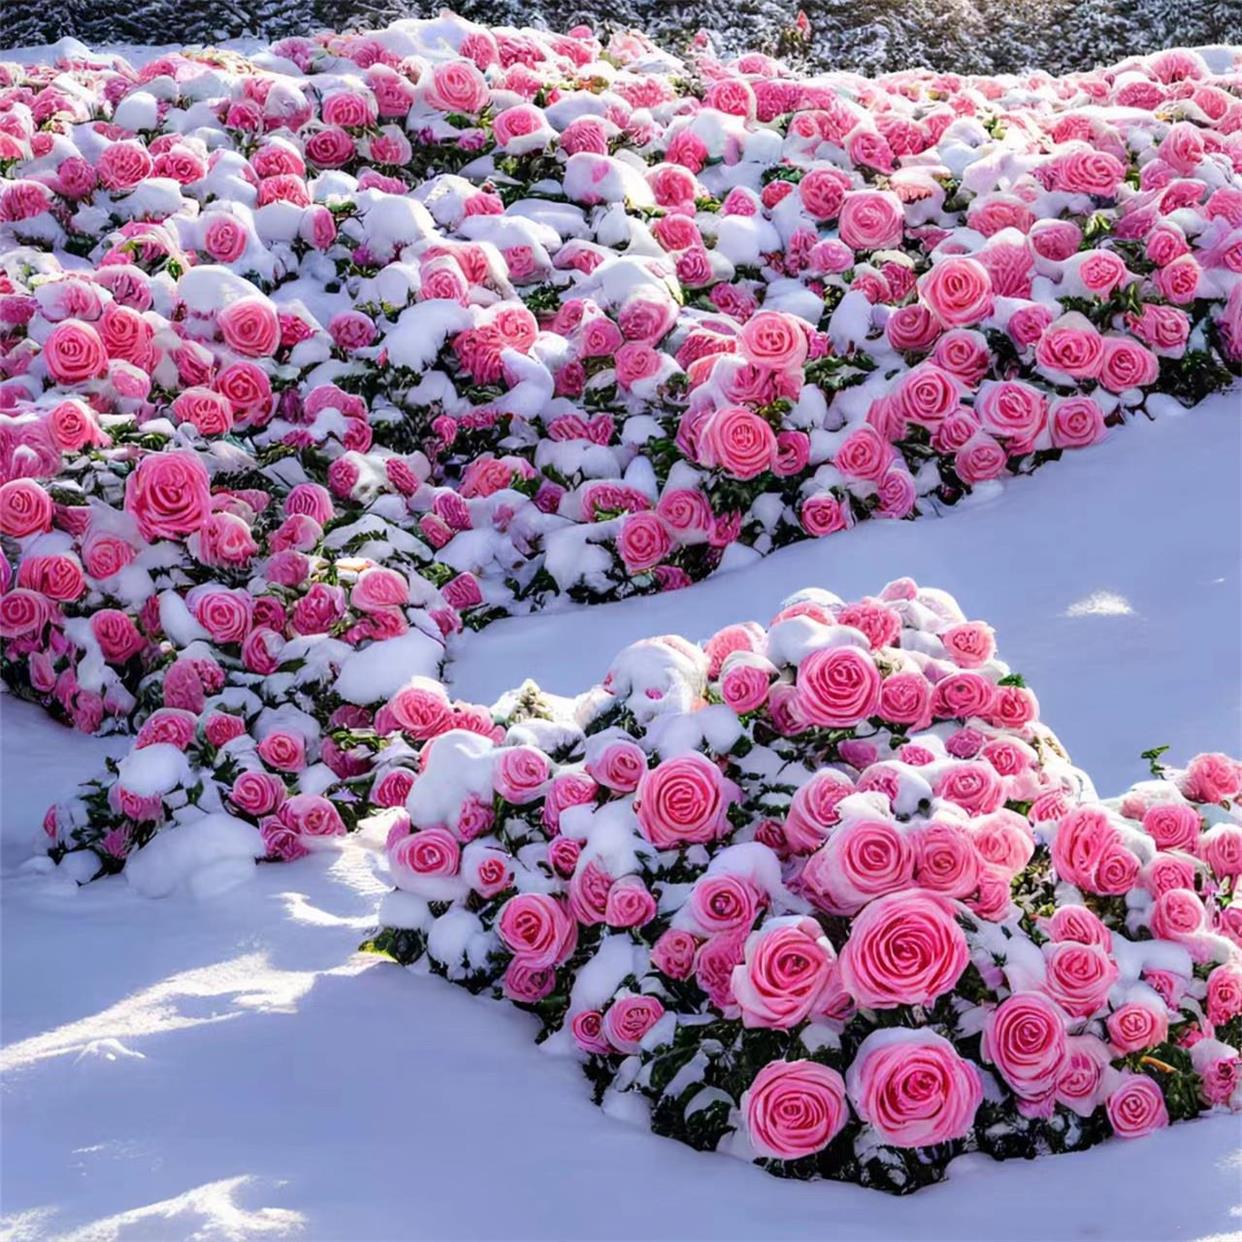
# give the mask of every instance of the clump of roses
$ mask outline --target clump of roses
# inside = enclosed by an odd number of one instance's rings
[[[1005,1158],[1084,1149],[1108,1137],[1133,1138],[1218,1106],[1242,1107],[1242,909],[1233,898],[1242,869],[1242,764],[1218,754],[1199,755],[1180,771],[1160,766],[1120,799],[1101,800],[1038,716],[1036,696],[998,657],[990,627],[967,619],[950,596],[903,579],[854,604],[817,589],[794,595],[768,625],[730,625],[699,646],[673,636],[645,641],[620,653],[603,684],[567,701],[526,685],[496,704],[493,731],[458,729],[443,698],[420,696],[417,768],[403,803],[386,802],[368,827],[383,833],[395,889],[381,909],[382,930],[366,946],[532,1012],[540,1039],[578,1058],[604,1107],[702,1149],[729,1151],[787,1177],[833,1177],[903,1194],[942,1177],[952,1158],[970,1150]]]

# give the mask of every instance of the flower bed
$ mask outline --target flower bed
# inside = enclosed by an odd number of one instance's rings
[[[818,589],[792,596],[769,626],[731,625],[699,646],[673,636],[647,640],[620,653],[604,682],[572,700],[549,697],[529,682],[497,704],[494,736],[461,731],[427,699],[413,758],[399,741],[400,762],[416,770],[403,805],[377,813],[396,887],[380,911],[384,929],[366,946],[532,1012],[539,1040],[579,1058],[604,1109],[695,1146],[757,1160],[778,1176],[838,1178],[902,1194],[941,1178],[950,1159],[974,1149],[1001,1158],[1085,1149],[1111,1135],[1129,1139],[1219,1105],[1242,1107],[1242,907],[1231,903],[1242,867],[1242,763],[1206,754],[1176,772],[1151,755],[1153,778],[1103,802],[1039,718],[1035,694],[998,658],[989,626],[966,618],[949,595],[902,580],[852,605]]]
[[[131,762],[126,780],[104,779],[47,820],[52,853],[89,847],[111,871],[165,823],[293,796],[315,797],[315,823],[349,826],[370,760],[343,752],[334,734],[374,724],[374,709],[411,675],[436,676],[453,632],[551,603],[671,589],[807,536],[823,537],[865,519],[931,515],[1155,411],[1157,393],[1189,403],[1228,382],[1242,355],[1242,105],[1234,53],[1164,52],[1087,74],[994,79],[925,73],[799,77],[766,56],[676,61],[640,37],[485,30],[448,16],[358,35],[285,40],[248,59],[221,51],[173,53],[134,68],[118,56],[0,70],[0,350],[0,671],[9,687],[86,731],[130,730],[183,756]],[[232,792],[242,770],[262,769],[271,798]]]

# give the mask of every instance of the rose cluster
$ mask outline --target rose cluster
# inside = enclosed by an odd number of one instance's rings
[[[732,624],[699,645],[671,636],[640,642],[619,654],[604,682],[574,699],[552,698],[528,682],[464,730],[446,699],[417,688],[416,728],[379,742],[408,773],[405,800],[384,799],[365,826],[383,837],[395,888],[381,908],[382,930],[365,946],[531,1011],[547,1044],[579,1058],[603,1106],[699,1148],[729,1151],[785,1176],[841,1178],[903,1194],[937,1179],[956,1154],[979,1150],[998,1158],[1083,1149],[1112,1135],[1129,1139],[1218,1106],[1242,1108],[1242,786],[1242,763],[1218,754],[1198,755],[1183,771],[1161,767],[1120,799],[1102,800],[1040,719],[1035,694],[998,658],[992,631],[944,593],[903,579],[856,603],[816,589],[791,597],[768,625]]]

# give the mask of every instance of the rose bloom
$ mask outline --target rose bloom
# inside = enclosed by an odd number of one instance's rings
[[[1234,879],[1242,874],[1242,826],[1228,822],[1216,824],[1200,838],[1200,851],[1204,860],[1218,878]]]
[[[743,1026],[789,1030],[806,1020],[814,1012],[833,973],[836,954],[815,919],[790,916],[770,920],[746,939],[744,962],[735,968],[732,975],[732,990],[741,1010]]]
[[[20,539],[41,532],[48,531],[52,528],[53,507],[51,498],[38,482],[26,478],[15,478],[0,485],[0,533]]]
[[[686,907],[698,928],[706,935],[741,929],[750,930],[759,905],[760,893],[751,882],[739,876],[725,873],[718,875],[704,875],[695,882]]]
[[[585,766],[589,774],[600,784],[614,792],[625,793],[634,791],[648,768],[646,754],[637,743],[625,739],[610,742],[594,755],[588,758]]]
[[[629,573],[634,574],[648,570],[664,561],[673,549],[673,542],[666,525],[661,517],[651,511],[624,515],[617,540],[617,549]]]
[[[532,968],[558,967],[571,955],[577,943],[577,924],[568,914],[560,901],[546,894],[522,893],[509,899],[501,909],[496,924],[497,932],[503,944]]]
[[[399,875],[402,869],[407,869],[418,876],[441,877],[451,877],[458,874],[460,867],[460,846],[451,833],[443,827],[429,827],[400,837],[390,849],[389,856],[395,872]]]
[[[800,510],[800,521],[807,534],[816,537],[820,537],[846,529],[852,525],[852,513],[848,505],[844,504],[830,491],[808,497],[802,504]]]
[[[817,1062],[806,1060],[772,1061],[762,1067],[743,1096],[740,1104],[751,1145],[759,1155],[781,1160],[794,1160],[817,1153],[828,1146],[848,1121],[849,1115],[845,1099],[846,1085],[839,1072]]]
[[[912,881],[914,872],[914,852],[911,842],[898,826],[882,821],[855,820],[832,831],[824,845],[807,860],[799,878],[799,887],[817,908],[831,914],[855,915],[872,899],[906,888]]]
[[[831,828],[839,822],[838,804],[854,790],[853,782],[842,773],[829,769],[820,769],[794,793],[784,828],[785,838],[790,848],[798,853],[811,853],[822,844]]]
[[[1108,1119],[1116,1135],[1121,1138],[1134,1138],[1143,1137],[1169,1124],[1169,1117],[1163,1095],[1155,1081],[1141,1074],[1126,1073],[1108,1097],[1106,1103]]]
[[[903,237],[904,217],[901,200],[890,191],[856,190],[845,194],[840,210],[839,229],[841,240],[855,250],[869,251],[893,249],[899,246]]]
[[[611,885],[607,896],[604,920],[609,926],[617,928],[643,927],[656,916],[656,901],[640,877],[632,875],[620,878]]]
[[[1102,354],[1099,372],[1099,379],[1102,386],[1112,392],[1118,393],[1127,389],[1147,387],[1155,383],[1159,374],[1158,358],[1146,347],[1127,337],[1121,336],[1107,336],[1102,339]]]
[[[895,892],[875,899],[855,917],[840,959],[841,984],[861,1008],[882,1009],[906,1005],[928,1005],[953,988],[969,963],[969,952],[964,935],[946,898],[919,892]]]
[[[1068,1018],[1056,1003],[1039,993],[1018,993],[1009,997],[988,1013],[983,1030],[982,1057],[993,1065],[1022,1101],[1043,1101],[1056,1090],[1068,1053]]]
[[[799,370],[805,362],[808,354],[808,344],[806,334],[795,318],[777,311],[760,311],[751,317],[743,327],[739,339],[740,353],[751,363],[777,371]]]
[[[1223,754],[1209,753],[1193,757],[1186,768],[1184,794],[1196,802],[1221,802],[1235,795],[1242,786],[1242,764]]]
[[[657,997],[630,993],[618,996],[603,1015],[602,1031],[612,1048],[618,1052],[633,1054],[640,1050],[642,1040],[666,1012],[663,1005]]]
[[[77,319],[67,319],[57,324],[44,342],[42,356],[52,378],[59,384],[73,385],[96,378],[105,370],[108,359],[106,350],[94,325]]]
[[[845,728],[853,726],[878,713],[881,693],[881,677],[873,659],[866,653],[854,647],[817,648],[804,658],[798,668],[796,684],[799,709],[809,723],[830,728]]]
[[[745,480],[754,478],[773,468],[776,456],[776,437],[769,423],[745,407],[729,406],[715,411],[702,425],[699,440],[699,456],[703,464],[722,469],[735,478]]]
[[[970,833],[962,824],[932,822],[922,826],[915,838],[916,865],[914,878],[921,888],[951,898],[964,899],[977,889],[980,871],[979,857]],[[902,757],[908,763],[907,748],[903,748]],[[928,762],[935,762],[934,756],[929,756]]]
[[[871,1124],[884,1142],[903,1149],[930,1146],[965,1137],[969,1133],[982,1098],[982,1082],[977,1068],[961,1058],[949,1041],[927,1029],[891,1028],[870,1033],[859,1048],[846,1076],[848,1096],[862,1120]]]
[[[693,971],[699,941],[688,931],[671,928],[662,934],[651,949],[651,964],[660,972],[673,979],[682,980],[688,979]]]
[[[1081,944],[1070,940],[1044,946],[1047,973],[1043,990],[1074,1018],[1090,1018],[1104,1006],[1109,992],[1119,976],[1119,969],[1106,950],[1097,944]]]
[[[1149,1049],[1164,1042],[1168,1036],[1168,1017],[1162,1006],[1158,1010],[1154,1005],[1132,1002],[1120,1006],[1109,1015],[1107,1022],[1110,1043],[1119,1055]]]
[[[991,279],[986,268],[975,259],[962,256],[953,256],[936,263],[918,282],[919,295],[942,323],[954,327],[972,326],[987,318],[993,310],[993,293]]]
[[[1040,368],[1057,379],[1062,375],[1077,379],[1093,378],[1099,374],[1104,352],[1103,340],[1096,329],[1086,317],[1076,312],[1071,312],[1061,316],[1048,327],[1037,343],[1035,357]]]
[[[201,527],[209,515],[211,502],[209,478],[206,469],[195,454],[186,449],[159,453],[142,458],[133,473],[126,479],[124,507],[135,519],[145,539],[173,538],[192,533]]]
[[[254,296],[239,299],[225,306],[216,316],[216,322],[226,343],[237,352],[247,357],[265,357],[274,354],[280,340],[280,326],[276,309],[267,297]]]
[[[727,797],[724,779],[716,766],[702,754],[693,753],[664,760],[656,767],[645,772],[638,783],[634,804],[641,834],[659,850],[712,841],[720,835],[726,823]]]
[[[535,747],[522,745],[505,748],[497,752],[493,772],[493,783],[497,794],[506,801],[516,805],[523,805],[536,800],[543,795],[551,774],[547,757]]]
[[[1207,1012],[1209,1021],[1216,1025],[1227,1023],[1242,1012],[1242,968],[1232,962],[1215,967],[1208,979]]]

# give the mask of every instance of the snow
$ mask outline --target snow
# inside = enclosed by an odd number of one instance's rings
[[[23,866],[47,800],[125,749],[124,739],[85,739],[5,696],[0,699],[0,880],[4,1101],[0,1232],[19,1238],[462,1238],[968,1239],[1005,1238],[1167,1239],[1238,1236],[1242,1136],[1237,1118],[1215,1117],[1071,1156],[997,1164],[978,1156],[955,1163],[947,1183],[900,1200],[852,1186],[785,1181],[612,1120],[593,1106],[576,1064],[536,1048],[522,1013],[354,950],[374,927],[389,883],[372,833],[291,864],[252,867],[245,887],[147,900],[120,876],[77,889]],[[1175,756],[1240,746],[1242,505],[1235,480],[1242,447],[1237,391],[1188,413],[1137,424],[1005,491],[997,501],[918,523],[869,523],[823,542],[802,544],[679,593],[501,622],[460,644],[453,693],[488,702],[529,675],[555,693],[576,693],[605,672],[621,647],[660,632],[702,636],[728,621],[770,617],[782,597],[811,584],[852,598],[905,573],[955,592],[966,611],[995,625],[1002,655],[1040,694],[1043,716],[1106,793],[1143,774],[1139,750],[1169,742]]]

